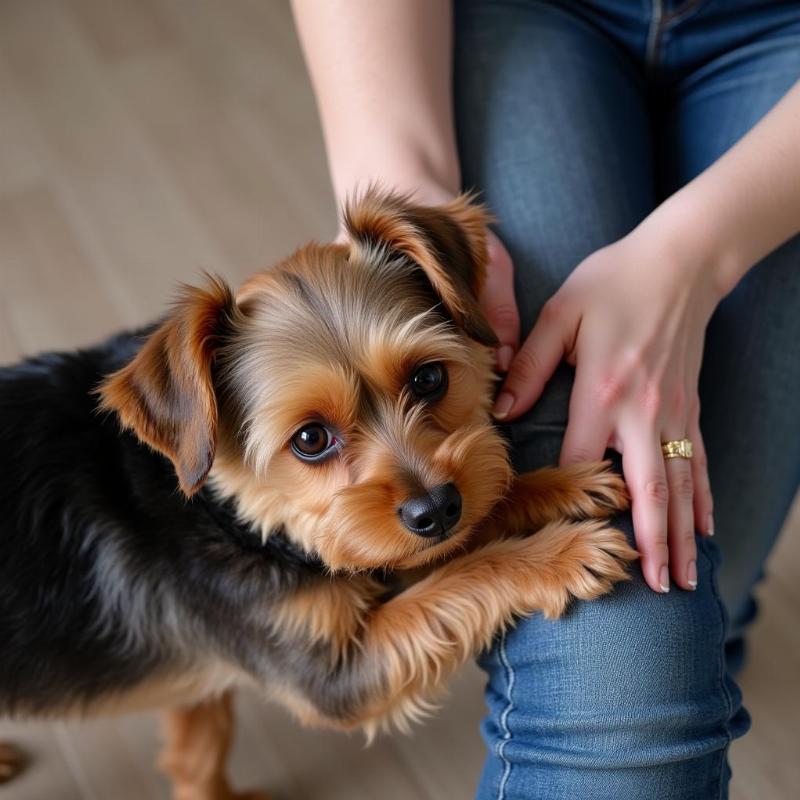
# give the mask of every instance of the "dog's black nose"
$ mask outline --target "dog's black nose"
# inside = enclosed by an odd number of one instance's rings
[[[424,537],[432,537],[445,534],[453,528],[461,518],[462,510],[462,497],[453,482],[435,487],[425,494],[410,498],[397,510],[403,524],[409,531]]]

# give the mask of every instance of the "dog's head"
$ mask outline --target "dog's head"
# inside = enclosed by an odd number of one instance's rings
[[[289,536],[337,570],[417,566],[454,550],[504,493],[511,474],[504,444],[490,423],[493,334],[477,303],[486,263],[485,212],[464,197],[437,208],[417,206],[407,198],[372,191],[349,205],[344,216],[349,244],[308,245],[272,269],[256,274],[235,294],[215,279],[204,289],[188,289],[131,363],[107,379],[101,389],[103,407],[116,411],[125,427],[173,461],[182,491],[191,496],[209,477],[219,491],[235,497],[242,514],[267,530],[283,525]]]

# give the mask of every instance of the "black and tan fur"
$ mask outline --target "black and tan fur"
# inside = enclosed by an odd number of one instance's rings
[[[218,279],[184,292],[164,322],[141,335],[123,335],[85,352],[46,355],[0,371],[0,712],[23,716],[110,713],[145,707],[184,706],[171,714],[164,764],[183,800],[219,800],[233,796],[223,775],[232,722],[226,690],[245,683],[286,704],[306,723],[371,732],[390,722],[403,725],[427,709],[452,671],[483,648],[516,616],[539,611],[557,618],[573,598],[592,599],[609,591],[636,553],[603,520],[627,504],[621,479],[599,464],[512,476],[504,441],[490,423],[492,333],[477,304],[485,261],[485,213],[465,197],[436,209],[416,206],[406,198],[371,191],[347,210],[348,245],[308,246],[244,284],[235,295]],[[450,535],[428,538],[410,533],[397,516],[404,499],[449,482],[464,498],[461,519]],[[323,463],[305,464],[288,447],[294,432],[310,421],[322,421],[338,432],[342,447]],[[433,402],[420,401],[409,391],[409,376],[419,364],[443,363],[450,381],[445,394]]]

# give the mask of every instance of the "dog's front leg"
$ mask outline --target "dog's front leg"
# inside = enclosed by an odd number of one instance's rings
[[[514,616],[540,611],[552,619],[561,615],[572,598],[592,600],[610,591],[614,583],[626,578],[626,563],[637,556],[621,534],[596,521],[550,524],[530,538],[497,541],[450,562],[376,611],[367,639],[367,653],[382,670],[387,703],[385,712],[412,713],[417,705],[460,665],[489,646],[495,634],[506,627]]]
[[[160,758],[160,767],[172,780],[174,800],[269,800],[268,795],[257,792],[234,793],[229,784],[226,775],[226,764],[233,738],[234,724],[231,692],[197,705],[168,711],[165,718],[166,744]]]
[[[329,643],[338,637],[333,628],[324,638],[317,627],[316,647],[306,649],[310,653],[335,652],[339,653],[333,661],[310,657],[296,672],[301,695],[317,709],[320,721],[347,728],[361,725],[370,730],[388,718],[400,722],[419,713],[453,671],[488,645],[496,633],[507,625],[514,616],[540,611],[550,618],[561,615],[571,598],[592,599],[610,591],[614,582],[625,579],[627,562],[637,556],[621,534],[598,521],[552,523],[529,538],[509,538],[495,541],[447,563],[410,588],[364,614],[350,647],[330,649]]]
[[[623,479],[611,469],[610,462],[582,462],[564,467],[548,467],[516,476],[509,492],[493,515],[497,528],[502,528],[502,532],[514,534],[530,534],[550,522],[564,519],[580,520],[607,518],[618,512],[626,510],[628,506],[628,495]]]

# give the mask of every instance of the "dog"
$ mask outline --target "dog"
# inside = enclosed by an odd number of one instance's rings
[[[610,591],[636,555],[608,518],[628,505],[623,480],[601,463],[513,475],[505,439],[491,423],[493,333],[477,303],[486,274],[486,211],[466,195],[438,208],[417,205],[408,197],[372,189],[345,208],[346,243],[305,246],[281,263],[250,278],[235,295],[220,279],[208,277],[203,288],[186,288],[163,321],[137,334],[121,334],[90,350],[41,355],[0,371],[0,714],[31,717],[121,713],[146,708],[167,708],[167,742],[161,761],[180,800],[222,800],[264,795],[234,795],[224,775],[232,728],[230,690],[246,684],[287,705],[303,723],[366,732],[406,724],[428,711],[452,672],[483,649],[520,614],[562,615],[572,598],[591,600]],[[8,770],[14,751],[1,751]]]

